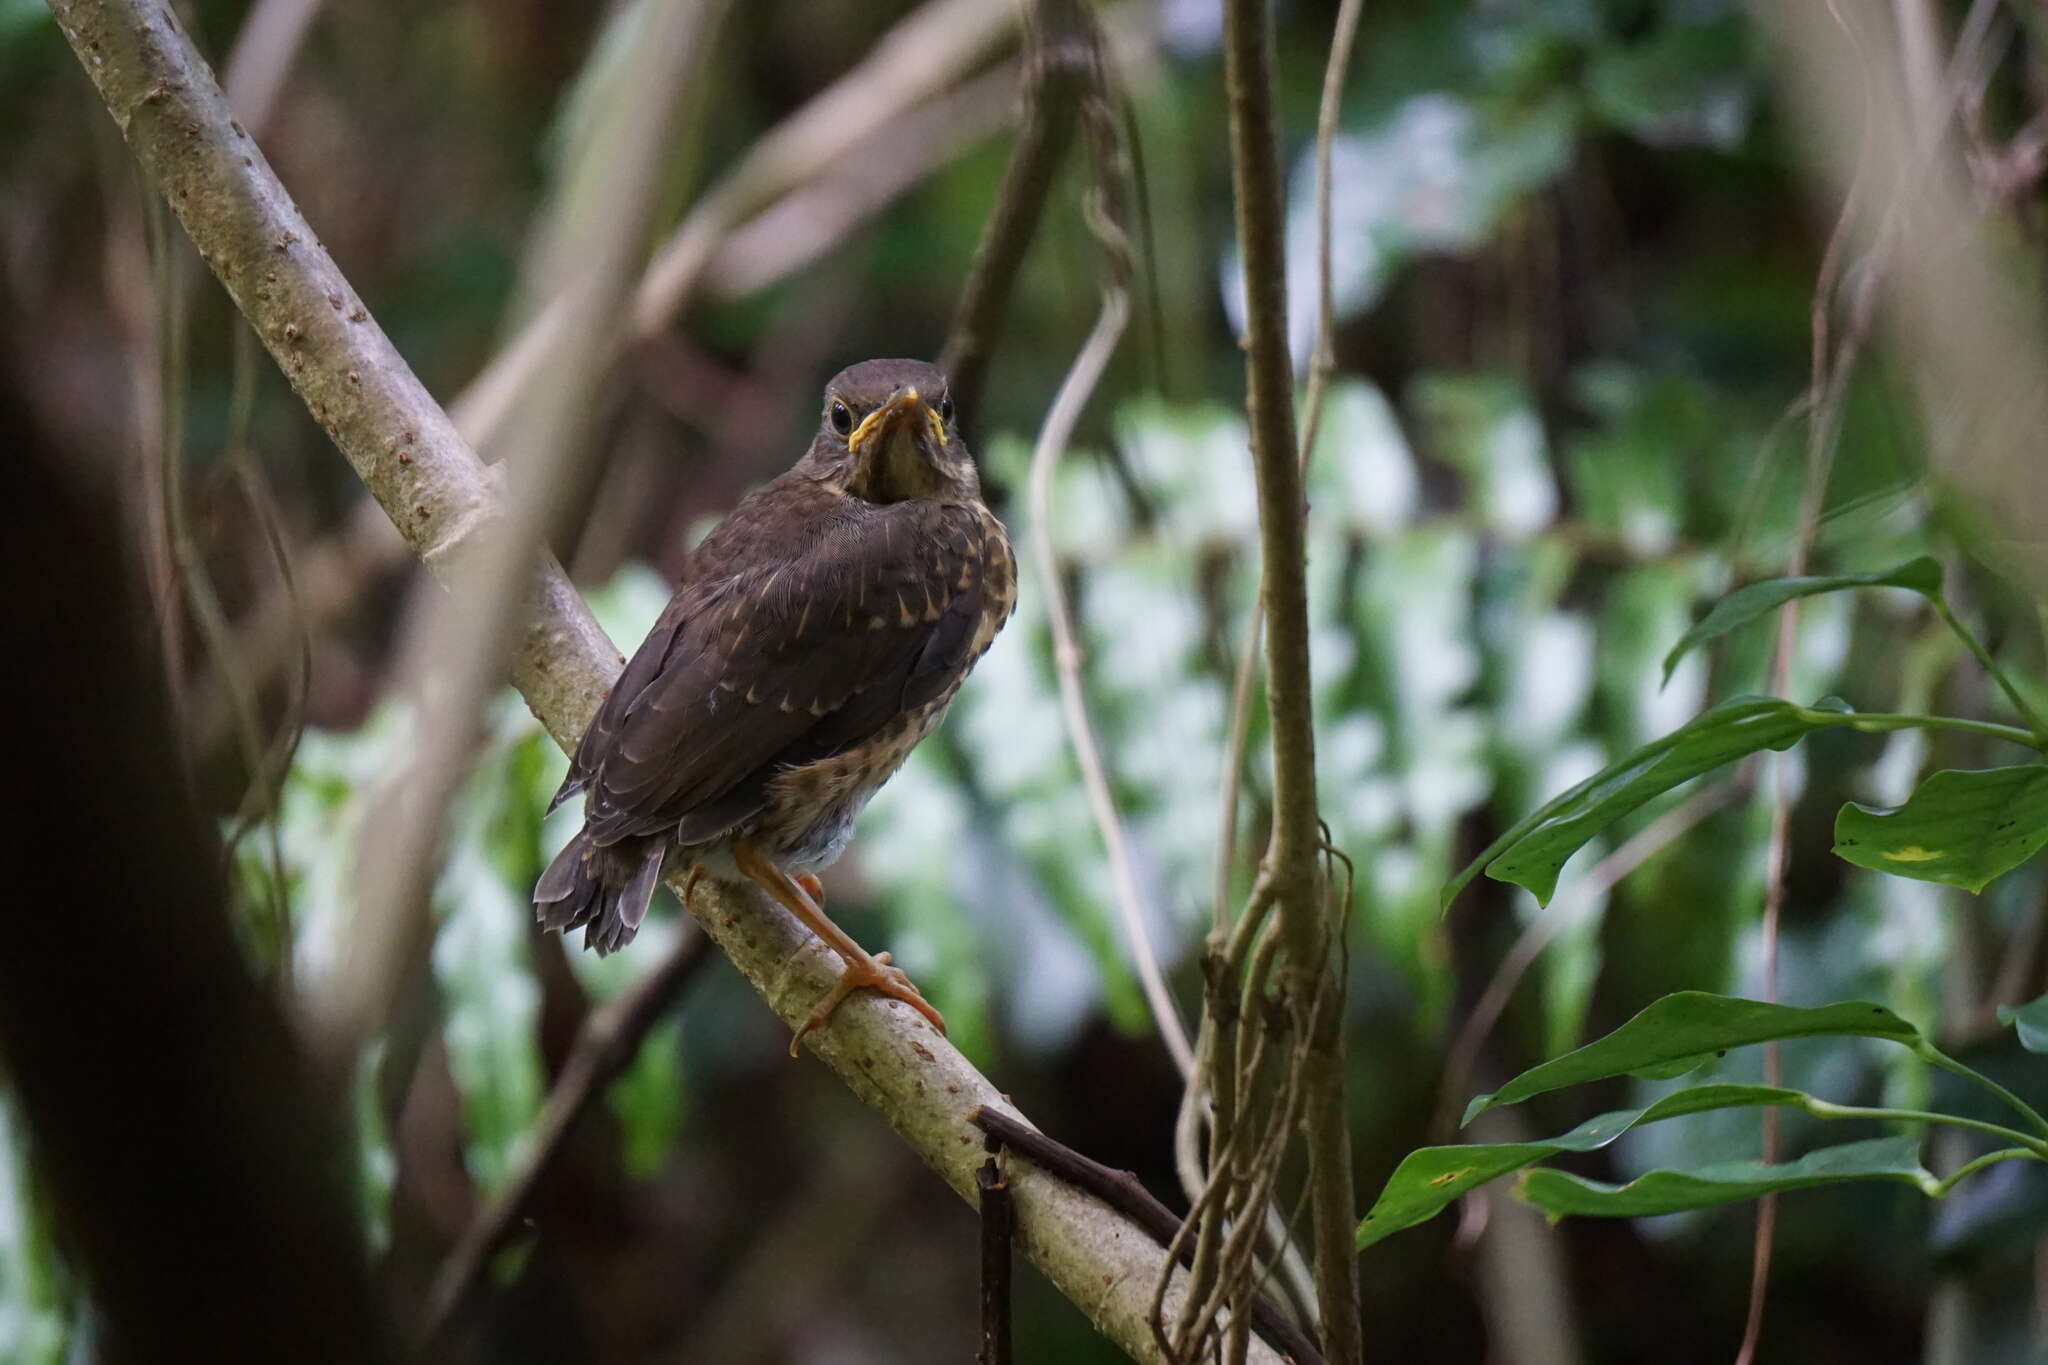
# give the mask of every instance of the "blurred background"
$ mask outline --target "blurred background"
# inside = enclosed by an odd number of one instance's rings
[[[1734,0],[1417,0],[1367,6],[1334,148],[1336,374],[1310,472],[1310,576],[1323,815],[1359,870],[1349,944],[1350,1101],[1361,1204],[1472,1095],[1683,988],[1755,993],[1768,805],[1741,779],[1670,797],[1577,858],[1548,920],[1524,893],[1482,879],[1444,917],[1440,886],[1497,831],[1561,788],[1726,697],[1767,689],[1772,633],[1758,625],[1660,679],[1660,659],[1713,595],[1787,565],[1806,471],[1814,298],[1839,200],[1806,173],[1769,38]],[[106,465],[127,496],[193,788],[232,846],[233,914],[251,969],[286,994],[328,971],[348,919],[366,798],[411,741],[394,685],[414,563],[145,189],[56,25],[36,0],[0,0],[0,377],[67,460]],[[1000,179],[1015,125],[1021,26],[1008,0],[767,0],[723,12],[662,156],[649,246],[693,230],[698,272],[666,309],[618,319],[621,355],[591,407],[594,475],[557,550],[622,649],[646,632],[707,525],[803,451],[826,377],[859,358],[938,353]],[[975,1339],[975,1221],[823,1067],[785,1057],[786,1031],[714,957],[556,1160],[464,1330],[479,1360],[957,1362]],[[1100,6],[1140,157],[1139,311],[1055,488],[1056,536],[1088,649],[1084,678],[1172,987],[1191,1021],[1215,878],[1231,681],[1257,581],[1216,0],[1113,0]],[[609,212],[587,168],[647,91],[632,75],[655,1],[446,0],[409,5],[203,0],[177,7],[326,245],[437,398],[465,397]],[[948,1019],[953,1039],[1048,1132],[1179,1202],[1170,1145],[1180,1083],[1146,1006],[1059,712],[1043,590],[1027,571],[1019,611],[936,735],[874,802],[828,886],[835,913],[864,944],[888,947]],[[578,1022],[655,963],[678,931],[666,896],[632,949],[603,961],[533,930],[529,889],[576,817],[541,815],[565,761],[510,691],[496,702],[437,887],[431,983],[362,1082],[356,1194],[383,1288],[408,1317],[460,1229],[511,1168]],[[1499,1191],[1364,1255],[1368,1340],[1380,1360],[1569,1362],[1732,1359],[1747,1303],[1753,1210],[1544,1228]],[[1988,1011],[2042,989],[2043,875],[2024,867],[1979,896],[1857,872],[1828,853],[1841,801],[1897,802],[1923,770],[1993,761],[1983,739],[1842,733],[1812,739],[1796,764],[1780,993],[1788,1002],[1882,999],[2030,1098],[2047,1089]],[[2048,1310],[2048,1182],[2027,1163],[2002,1166],[1938,1206],[1893,1186],[1812,1192],[1783,1203],[1763,1360],[2035,1360]],[[1849,373],[1812,558],[1827,573],[1941,556],[1959,607],[2029,688],[2041,677],[2041,626],[2024,592],[1970,561],[1938,510],[1914,377],[1873,341]],[[1969,193],[2038,297],[2048,17],[2031,3],[1898,0],[1847,20],[1952,83]],[[966,422],[995,504],[1021,544],[1029,442],[1099,303],[1084,158],[1068,158]],[[1815,598],[1802,612],[1788,695],[1999,718],[2001,703],[1919,598]],[[0,1088],[0,1361],[89,1359],[91,1316]],[[1311,140],[1336,5],[1281,0],[1277,50],[1296,354],[1306,360],[1314,315]],[[1788,1046],[1788,1082],[1866,1104],[1933,1083],[1870,1043]],[[1605,1179],[1755,1143],[1753,1114],[1663,1124],[1575,1166]],[[1020,1272],[1020,1360],[1117,1360],[1074,1308]],[[1253,761],[1240,788],[1230,894],[1243,894],[1265,830],[1266,769]],[[1562,1132],[1627,1091],[1532,1101],[1489,1139]],[[777,132],[826,107],[846,151],[775,160]],[[1851,282],[1882,265],[1846,247],[1826,269]],[[1602,859],[1653,822],[1625,868]]]

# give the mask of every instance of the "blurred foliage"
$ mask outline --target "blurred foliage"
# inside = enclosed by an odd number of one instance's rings
[[[1310,468],[1310,581],[1321,787],[1333,839],[1358,865],[1350,947],[1351,1098],[1362,1198],[1436,1132],[1447,1050],[1515,938],[1542,913],[1526,891],[1482,880],[1445,915],[1442,886],[1498,833],[1574,783],[1767,679],[1772,627],[1761,617],[1662,667],[1711,599],[1784,569],[1800,497],[1808,307],[1827,226],[1808,222],[1759,35],[1733,0],[1426,0],[1368,8],[1334,154],[1339,371]],[[765,1322],[758,1359],[961,1359],[973,1317],[972,1221],[891,1149],[828,1194],[844,1217],[822,1234],[800,1218],[834,1152],[873,1122],[782,1049],[780,1027],[715,963],[578,1135],[518,1252],[497,1265],[492,1359],[650,1360],[734,1312]],[[1055,530],[1084,632],[1087,689],[1173,981],[1191,1011],[1214,888],[1232,674],[1257,578],[1213,0],[1138,0],[1151,53],[1127,74],[1151,218],[1148,306],[1055,489]],[[1170,1193],[1175,1075],[1152,1035],[1058,711],[1042,587],[1027,573],[1018,612],[936,735],[874,802],[828,888],[851,933],[894,954],[948,1018],[954,1039],[1052,1133]],[[263,143],[344,267],[434,391],[452,398],[531,304],[536,234],[605,51],[593,12],[531,0],[465,0],[448,6],[323,8]],[[960,150],[803,270],[744,296],[717,290],[628,364],[606,429],[606,469],[569,558],[616,642],[639,640],[708,519],[800,452],[824,376],[864,355],[935,353],[1003,165],[1004,138]],[[526,897],[574,813],[540,816],[564,761],[509,694],[453,819],[423,1030],[446,1056],[395,1100],[371,1067],[360,1100],[365,1217],[401,1302],[517,1156],[574,1024],[660,956],[677,925],[665,903],[630,951],[604,960],[533,934]],[[1873,999],[2037,1104],[2044,1073],[1987,1014],[1994,981],[2040,992],[2044,876],[2028,863],[1975,896],[1853,869],[1829,854],[1841,805],[1901,806],[1926,772],[2012,761],[2012,751],[1975,735],[1827,731],[1798,748],[1781,994],[1792,1005]],[[0,0],[0,76],[13,115],[0,130],[0,360],[79,452],[134,448],[151,310],[135,176],[41,7]],[[1682,788],[1626,812],[1564,867],[1557,898],[1571,913],[1487,1039],[1457,1102],[1612,1029],[1668,991],[1756,992],[1766,812],[1734,799],[1605,891],[1580,887],[1599,860],[1686,796]],[[1870,1362],[1918,1358],[1937,1297],[1965,1296],[1974,1360],[2023,1359],[2048,1181],[2001,1166],[1938,1206],[1880,1184],[1804,1194],[1783,1209],[1766,1355]],[[407,713],[386,691],[407,573],[388,565],[315,629],[307,730],[275,811],[294,935],[289,963],[268,960],[272,872],[261,836],[236,855],[252,955],[282,983],[328,972],[349,920],[363,802],[407,742]],[[1873,358],[1850,388],[1813,571],[1873,574],[1925,554],[1947,567],[1950,597],[2025,695],[2045,696],[2033,604],[1974,565],[1931,504],[1909,383]],[[1558,1229],[1539,1244],[1565,1269],[1585,1360],[1726,1360],[1740,1331],[1750,1252],[1742,1209]],[[1787,700],[2016,719],[1920,597],[1878,590],[1805,602]],[[905,4],[735,6],[702,120],[675,150],[674,206],[857,60]],[[969,431],[1017,540],[1030,435],[1096,304],[1074,176],[1057,189]],[[1370,1340],[1386,1359],[1489,1359],[1478,1303],[1493,1290],[1445,1218],[1364,1259]],[[223,453],[232,320],[211,286],[193,290],[189,396],[195,518],[228,609],[243,621],[273,578]],[[0,1108],[0,1360],[57,1361],[82,1337],[80,1309]],[[299,560],[343,540],[358,490],[282,384],[266,373],[252,436]],[[1296,353],[1314,316],[1309,139],[1334,5],[1289,3],[1278,10]],[[1830,1038],[1787,1046],[1785,1086],[1861,1104],[1974,1113],[1975,1099],[1915,1055]],[[1754,1154],[1759,1110],[1735,1106],[1642,1128],[1564,1164],[1602,1181]],[[1021,1289],[1019,1359],[1113,1360],[1070,1307]],[[1260,761],[1246,769],[1229,894],[1246,893],[1270,793]],[[182,7],[216,56],[229,49],[250,5],[210,0]],[[226,822],[246,777],[230,756],[199,754],[194,777]],[[1528,1135],[1569,1132],[1589,1111],[1582,1096],[1534,1098]],[[1658,1104],[1672,1083],[1611,1077],[1591,1087],[1607,1110]],[[731,1266],[786,1255],[772,1300]],[[1787,1112],[1788,1152],[1811,1150],[1819,1120]],[[1728,1085],[1760,1078],[1749,1051],[1716,1070]],[[912,155],[886,132],[864,155]]]

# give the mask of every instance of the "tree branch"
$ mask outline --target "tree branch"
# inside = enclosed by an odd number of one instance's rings
[[[234,125],[214,78],[167,10],[149,0],[55,0],[57,20],[141,163],[308,407],[421,558],[440,572],[475,528],[501,513],[489,476],[363,307],[257,149]],[[993,1084],[904,1005],[856,994],[809,1041],[812,1050],[957,1193],[972,1203],[981,1143],[964,1116],[977,1105],[1012,1111]],[[1150,1290],[1164,1253],[1089,1195],[1041,1171],[1025,1169],[1011,1179],[1020,1246],[1027,1257],[1114,1342],[1142,1362],[1159,1360],[1146,1319]],[[623,662],[553,561],[546,559],[512,663],[513,681],[544,726],[565,747],[576,741]],[[839,960],[785,912],[756,896],[708,880],[697,887],[693,914],[781,1018],[794,1027],[837,979]],[[1271,1365],[1278,1356],[1260,1347],[1253,1358]]]
[[[1022,66],[1021,118],[994,207],[985,224],[938,366],[947,376],[960,411],[979,414],[981,386],[1016,277],[1032,240],[1057,171],[1070,144],[1092,57],[1068,0],[1042,0],[1027,12],[1026,43]]]
[[[1274,817],[1266,861],[1292,973],[1306,998],[1317,998],[1330,973],[1328,953],[1336,935],[1324,896],[1317,806],[1307,603],[1304,481],[1297,454],[1288,340],[1283,214],[1272,98],[1269,16],[1261,0],[1226,0],[1225,61],[1236,216],[1246,294],[1247,403],[1258,491],[1274,773]],[[1363,1351],[1353,1244],[1355,1209],[1343,1097],[1343,1010],[1320,1010],[1305,1077],[1312,1235],[1324,1351],[1334,1365],[1358,1365]]]

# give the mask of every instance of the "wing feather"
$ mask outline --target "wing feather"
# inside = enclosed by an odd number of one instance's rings
[[[878,506],[778,481],[735,510],[698,552],[707,571],[688,580],[627,668],[580,744],[562,795],[588,787],[587,830],[598,844],[674,830],[686,843],[713,837],[759,811],[768,780],[787,767],[831,757],[871,737],[904,712],[945,694],[971,665],[987,603],[988,555],[999,553],[1005,593],[1010,560],[974,509],[915,501]],[[759,502],[780,496],[808,516],[771,515]]]

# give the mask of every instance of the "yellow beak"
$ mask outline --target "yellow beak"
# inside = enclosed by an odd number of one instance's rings
[[[937,412],[925,403],[915,388],[908,388],[898,393],[864,419],[848,438],[848,449],[858,457],[866,443],[901,426],[908,426],[921,414],[935,445],[941,447],[945,444],[944,425]]]

